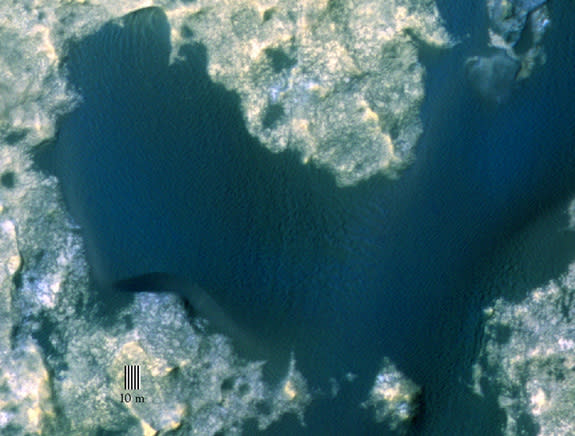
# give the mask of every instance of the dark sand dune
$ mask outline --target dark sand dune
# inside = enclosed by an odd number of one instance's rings
[[[64,67],[83,102],[60,122],[58,139],[48,158],[43,158],[60,179],[70,212],[82,227],[94,280],[100,286],[154,272],[180,277],[208,292],[216,310],[254,334],[263,349],[273,349],[271,373],[279,371],[293,349],[301,371],[314,389],[329,390],[329,377],[342,380],[348,371],[359,376],[353,384],[345,384],[337,400],[318,400],[308,409],[306,429],[288,420],[270,428],[269,434],[381,434],[358,404],[364,400],[383,356],[389,356],[405,374],[424,387],[424,408],[414,432],[452,434],[438,423],[450,421],[455,429],[464,427],[461,421],[475,417],[483,426],[475,434],[497,434],[499,416],[493,404],[477,397],[453,401],[454,386],[467,374],[477,348],[476,321],[485,301],[494,296],[469,294],[494,250],[533,221],[560,206],[573,194],[575,178],[574,154],[575,108],[573,104],[575,43],[572,38],[550,52],[550,63],[501,107],[487,109],[468,91],[462,66],[469,47],[459,46],[450,54],[429,65],[426,102],[422,112],[426,128],[417,149],[417,161],[395,182],[377,176],[354,187],[338,188],[331,175],[310,165],[303,165],[293,152],[271,154],[246,133],[236,95],[211,82],[206,73],[206,52],[202,46],[183,46],[178,60],[169,66],[170,28],[162,11],[152,7],[124,17],[124,27],[111,22],[94,34],[70,44]],[[564,67],[565,81],[555,78]],[[148,287],[158,287],[160,282],[151,280]]]

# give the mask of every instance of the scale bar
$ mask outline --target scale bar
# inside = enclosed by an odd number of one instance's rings
[[[124,365],[124,390],[136,390],[140,389],[140,365]]]

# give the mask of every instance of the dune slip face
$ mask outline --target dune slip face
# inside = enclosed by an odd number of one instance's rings
[[[202,44],[183,44],[171,63],[170,25],[163,10],[153,7],[136,11],[104,25],[95,33],[69,43],[62,67],[81,100],[76,109],[59,120],[57,141],[40,161],[58,177],[70,213],[81,227],[95,288],[173,292],[185,297],[196,312],[233,339],[250,357],[267,359],[271,378],[288,370],[292,353],[303,376],[319,395],[306,414],[306,427],[287,419],[267,429],[270,434],[386,434],[361,405],[385,356],[423,388],[422,407],[412,432],[446,432],[448,418],[441,412],[449,405],[448,417],[456,420],[471,413],[482,426],[477,435],[499,428],[497,408],[490,400],[463,392],[456,378],[467,376],[478,346],[478,316],[485,301],[494,295],[473,293],[494,252],[569,199],[575,190],[575,164],[573,145],[575,110],[566,97],[575,82],[554,81],[552,73],[561,67],[551,60],[548,71],[515,95],[507,93],[518,67],[502,56],[491,59],[492,64],[467,64],[474,84],[467,83],[464,59],[472,50],[467,45],[430,62],[427,90],[430,96],[422,109],[425,129],[418,144],[415,163],[395,181],[376,175],[353,186],[341,187],[329,171],[303,162],[293,150],[273,154],[246,132],[238,95],[211,81],[206,72],[209,56]],[[504,104],[486,107],[473,90],[492,100],[504,96]],[[537,281],[550,277],[561,265],[543,266]],[[331,378],[342,387],[336,398],[329,397]],[[559,53],[575,52],[571,41]],[[562,60],[573,66],[573,55]]]

